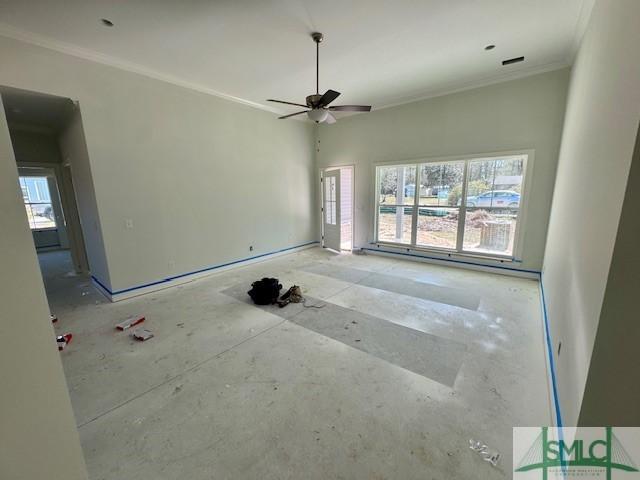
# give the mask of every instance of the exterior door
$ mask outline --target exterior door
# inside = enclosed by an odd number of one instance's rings
[[[323,247],[332,249],[339,252],[341,248],[341,226],[340,203],[340,169],[333,170],[324,172],[323,183]]]

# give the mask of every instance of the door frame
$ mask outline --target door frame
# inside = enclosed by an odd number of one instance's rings
[[[355,237],[355,214],[356,192],[356,185],[355,164],[337,164],[319,168],[319,213],[320,229],[321,237],[320,244],[324,249],[324,238],[325,234],[324,229],[324,213],[323,208],[324,194],[323,190],[324,184],[324,171],[346,168],[352,168],[351,185],[352,200],[351,209],[351,227],[352,231],[351,246],[351,252],[355,247],[354,243]]]

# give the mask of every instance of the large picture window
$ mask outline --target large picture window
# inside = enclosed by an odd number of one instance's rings
[[[51,197],[47,177],[25,176],[21,176],[19,180],[25,206],[30,227],[32,230],[36,230],[56,228],[55,216],[53,211]]]
[[[378,166],[376,173],[377,190],[376,223],[377,242],[431,249],[510,257],[514,255],[514,247],[518,230],[527,154],[485,158],[477,158],[438,162]]]

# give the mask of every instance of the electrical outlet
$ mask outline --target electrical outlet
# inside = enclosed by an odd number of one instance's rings
[[[131,219],[125,219],[125,227],[128,229],[132,229],[133,227],[133,220]]]

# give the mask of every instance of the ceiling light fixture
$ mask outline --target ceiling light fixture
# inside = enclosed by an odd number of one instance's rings
[[[102,24],[108,27],[113,27],[114,25],[115,24],[111,21],[105,18],[102,18],[101,20]]]
[[[307,112],[308,117],[312,120],[317,123],[324,122],[327,118],[329,114],[328,110],[322,109],[312,109]]]

